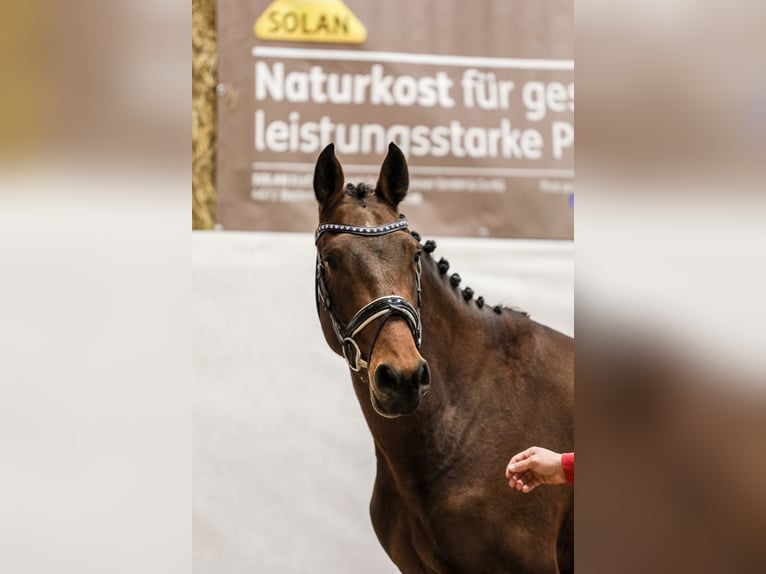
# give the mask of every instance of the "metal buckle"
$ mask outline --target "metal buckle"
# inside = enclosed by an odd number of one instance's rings
[[[342,349],[343,355],[352,371],[358,372],[363,368],[367,368],[367,362],[361,358],[361,352],[357,344],[354,339],[348,337],[343,339],[342,344]],[[354,355],[353,363],[349,356],[347,349],[353,349]]]

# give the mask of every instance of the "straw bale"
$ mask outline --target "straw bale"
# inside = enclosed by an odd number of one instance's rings
[[[215,162],[216,142],[215,131],[216,119],[217,49],[215,18],[216,5],[215,0],[192,0],[192,200],[192,229],[210,229],[214,226],[215,190]]]

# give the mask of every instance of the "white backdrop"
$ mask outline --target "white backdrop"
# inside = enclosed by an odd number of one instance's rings
[[[377,542],[367,513],[375,472],[373,444],[352,388],[345,362],[327,348],[315,313],[313,235],[307,234],[269,233],[195,232],[192,238],[194,308],[193,313],[193,549],[195,574],[261,573],[270,574],[393,574],[398,572]],[[491,305],[500,303],[524,309],[535,319],[571,335],[573,331],[573,244],[567,241],[437,238],[436,258],[444,256],[466,284]]]

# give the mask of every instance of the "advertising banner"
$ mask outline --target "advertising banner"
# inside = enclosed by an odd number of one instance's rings
[[[217,221],[224,229],[313,231],[317,212],[312,186],[314,160],[325,145],[333,141],[348,182],[374,184],[389,142],[394,140],[407,157],[410,170],[410,191],[400,208],[420,231],[433,235],[448,235],[572,239],[573,232],[574,96],[573,17],[571,2],[530,2],[435,0],[408,2],[400,0],[250,1],[218,0],[219,82],[218,97]]]

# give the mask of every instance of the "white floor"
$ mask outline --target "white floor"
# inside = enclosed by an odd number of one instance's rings
[[[256,573],[275,574],[381,574],[398,572],[377,542],[367,513],[374,476],[373,445],[351,386],[345,363],[325,346],[316,315],[313,291],[314,254],[311,234],[199,232],[193,234],[193,363],[194,367],[193,454],[193,522],[194,572],[198,574]],[[573,247],[571,242],[438,238],[435,256],[447,258],[464,281],[491,304],[500,303],[525,309],[534,319],[573,335]]]

